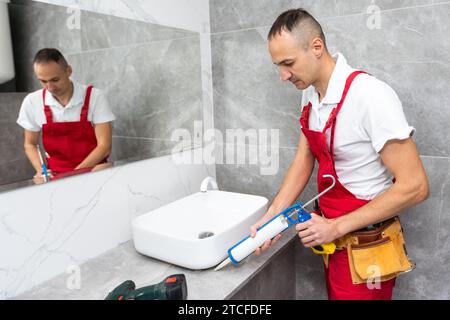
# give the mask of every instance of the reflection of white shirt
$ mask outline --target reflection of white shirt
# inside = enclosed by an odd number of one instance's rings
[[[63,107],[47,90],[45,100],[52,112],[54,122],[73,122],[80,121],[81,110],[83,106],[85,98],[87,86],[82,85],[73,81],[74,91],[73,96],[66,107]],[[41,89],[26,96],[22,104],[17,122],[22,127],[27,130],[35,132],[40,132],[43,124],[47,124],[45,115],[42,94],[43,90]],[[88,117],[89,121],[95,124],[98,124],[115,121],[115,118],[104,95],[99,89],[93,88],[90,101]]]
[[[336,172],[341,183],[359,199],[371,200],[385,191],[391,186],[393,177],[383,164],[379,153],[387,142],[394,139],[403,140],[408,138],[415,132],[414,128],[409,126],[405,118],[401,102],[392,88],[388,85],[372,76],[361,74],[356,77],[348,93],[344,104],[337,117],[334,147]],[[311,130],[322,131],[332,111],[340,101],[347,78],[355,70],[348,65],[346,59],[340,54],[336,54],[337,63],[329,83],[326,95],[320,104],[317,91],[311,86],[303,92],[302,106],[312,103],[309,124]],[[331,128],[327,133],[329,147],[330,142]]]

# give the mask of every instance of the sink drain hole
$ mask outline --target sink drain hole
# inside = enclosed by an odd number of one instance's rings
[[[214,233],[209,231],[205,231],[207,232],[203,232],[199,234],[198,238],[200,239],[204,239],[214,236]]]

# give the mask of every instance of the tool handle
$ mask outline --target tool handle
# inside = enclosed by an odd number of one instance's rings
[[[49,178],[47,169],[41,153],[39,145],[36,146],[38,154],[42,169],[43,172],[44,182],[48,182],[48,178]]]
[[[267,239],[272,239],[276,236],[284,231],[290,227],[285,215],[282,213],[280,213],[258,229],[256,236],[253,239],[250,235],[239,242],[234,246],[228,250],[228,254],[231,261],[236,265],[241,261],[250,255],[258,248],[262,246]]]
[[[49,178],[48,172],[46,167],[43,163],[42,165],[42,168],[44,180],[44,182],[48,182],[48,178]]]
[[[329,244],[324,244],[315,246],[310,249],[314,252],[314,253],[319,255],[328,254],[332,254],[335,252],[336,246],[334,243],[327,243]],[[298,222],[302,223],[307,221],[311,219],[312,218],[311,214],[304,210],[302,210],[301,214],[299,214],[298,218]]]

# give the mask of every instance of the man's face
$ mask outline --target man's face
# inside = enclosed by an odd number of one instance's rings
[[[70,66],[65,69],[55,62],[51,62],[47,63],[34,63],[34,71],[36,76],[44,88],[48,90],[53,96],[57,97],[62,97],[68,93],[71,88],[71,84],[70,77],[72,73],[72,70]]]
[[[317,64],[317,60],[314,55],[311,48],[305,48],[298,44],[298,40],[293,37],[290,33],[283,31],[281,35],[277,35],[269,41],[269,51],[271,55],[273,63],[279,67],[280,77],[282,81],[290,81],[295,85],[297,89],[302,90],[306,89],[314,83],[316,79],[318,69]]]

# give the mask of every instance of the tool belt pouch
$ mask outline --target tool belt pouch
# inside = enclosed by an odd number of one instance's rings
[[[369,231],[358,231],[351,233],[347,245],[349,261],[352,278],[354,284],[367,283],[367,281],[379,279],[381,282],[389,280],[404,272],[408,272],[414,269],[415,265],[409,258],[407,254],[402,228],[398,216],[393,219],[386,221],[383,225],[376,229]]]

